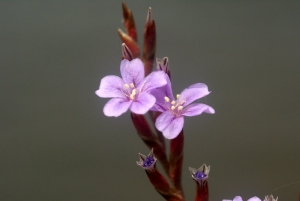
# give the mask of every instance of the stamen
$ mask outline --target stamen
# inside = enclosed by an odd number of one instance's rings
[[[171,106],[171,110],[174,110],[175,108],[175,106]]]
[[[128,89],[129,87],[129,85],[128,84],[124,84],[125,88]]]
[[[170,103],[173,105],[175,105],[176,102],[174,100]]]
[[[164,98],[165,102],[169,102],[170,100],[166,95]]]
[[[134,84],[132,82],[130,85],[131,88],[134,88]]]
[[[180,94],[177,94],[176,96],[177,100],[180,96]]]
[[[178,111],[182,110],[183,108],[183,106],[178,106]]]
[[[133,100],[136,94],[136,89],[133,89],[131,95],[130,94],[130,99]]]

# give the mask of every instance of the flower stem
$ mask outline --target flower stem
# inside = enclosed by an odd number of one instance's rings
[[[151,149],[153,148],[154,154],[160,162],[162,165],[166,173],[168,173],[169,169],[169,165],[167,157],[165,151],[164,147],[152,131],[152,130],[147,121],[144,115],[140,115],[132,113],[131,114],[131,118],[136,129],[138,134],[147,146]]]
[[[177,191],[184,197],[184,195],[181,182],[181,177],[183,158],[184,136],[183,129],[178,136],[170,141],[170,157],[169,161],[170,165],[169,174],[170,179],[174,186]]]
[[[197,182],[196,183],[196,194],[195,201],[208,201],[209,195],[208,184],[207,180],[203,180],[205,181]]]

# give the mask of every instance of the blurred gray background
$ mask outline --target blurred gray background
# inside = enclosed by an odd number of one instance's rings
[[[127,113],[118,118],[105,117],[102,110],[108,99],[101,99],[93,93],[98,89],[101,78],[107,75],[120,75],[121,41],[117,33],[117,28],[123,28],[121,1],[0,1],[0,36],[1,62],[0,85],[1,90],[0,135],[0,201],[54,201],[133,200],[163,200],[149,183],[143,170],[136,165],[139,152],[148,154],[149,150],[138,137]],[[262,198],[279,186],[300,180],[300,55],[300,1],[292,1],[139,1],[127,0],[127,5],[133,11],[141,45],[143,29],[148,7],[152,7],[157,30],[157,57],[169,56],[174,93],[180,92],[186,87],[197,82],[205,82],[213,93],[199,101],[214,107],[217,113],[213,115],[204,114],[200,116],[185,119],[185,142],[183,172],[183,183],[187,200],[194,200],[195,186],[188,170],[189,166],[197,168],[204,163],[212,166],[209,178],[210,200],[216,201],[240,195],[246,200],[255,195]],[[277,190],[273,193],[281,201],[297,201],[300,190],[300,183]]]

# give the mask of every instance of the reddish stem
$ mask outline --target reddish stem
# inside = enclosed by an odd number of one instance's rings
[[[182,201],[182,199],[181,195],[176,194],[176,192],[170,186],[168,182],[162,174],[158,171],[157,171],[156,167],[151,171],[146,170],[147,175],[151,183],[159,194],[160,194],[168,201]]]
[[[195,201],[208,201],[209,195],[208,183],[206,179],[205,181],[199,182],[201,183],[197,182],[196,181],[197,186],[196,187],[196,194]]]
[[[184,136],[183,129],[178,136],[170,141],[170,157],[169,161],[170,165],[169,174],[170,179],[174,186],[177,191],[184,197],[181,182],[181,174],[182,170],[183,154]]]
[[[131,114],[131,118],[136,129],[138,133],[138,134],[147,146],[151,149],[153,148],[154,154],[160,162],[166,172],[167,174],[169,169],[169,164],[167,158],[164,147],[163,146],[154,134],[146,119],[144,115],[140,115],[132,113]]]

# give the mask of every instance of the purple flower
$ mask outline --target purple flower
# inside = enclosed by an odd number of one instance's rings
[[[241,197],[240,196],[236,196],[233,200],[222,200],[225,201],[243,201]],[[249,199],[247,200],[249,201],[262,201],[257,197],[253,197]]]
[[[199,115],[203,112],[212,114],[215,113],[213,108],[207,105],[199,103],[192,103],[192,102],[205,96],[209,94],[208,87],[204,84],[200,83],[194,84],[185,89],[179,94],[176,95],[176,100],[173,96],[171,87],[171,83],[169,77],[165,74],[167,82],[167,85],[158,89],[153,90],[152,93],[156,98],[156,103],[150,110],[162,112],[158,117],[155,124],[156,128],[163,133],[164,137],[168,139],[172,139],[176,137],[181,131],[183,127],[184,123],[184,116],[192,116]]]
[[[157,160],[153,155],[153,147],[147,157],[144,155],[139,153],[140,161],[137,161],[137,165],[141,166],[142,168],[146,170],[151,171],[155,169],[155,165]]]
[[[190,167],[189,166],[189,170],[191,174],[193,179],[196,181],[200,183],[203,181],[205,181],[208,177],[210,170],[210,166],[208,166],[205,164],[204,164],[197,169]]]
[[[154,96],[150,94],[150,91],[156,88],[161,87],[167,84],[165,77],[165,73],[161,71],[153,72],[146,77],[144,77],[144,67],[142,61],[139,59],[135,59],[131,61],[125,59],[121,61],[120,68],[122,78],[112,75],[107,76],[102,79],[100,85],[99,89],[95,92],[99,97],[106,98],[113,98],[108,101],[104,107],[103,111],[106,116],[113,116],[117,117],[126,112],[129,108],[133,113],[140,114],[145,114],[154,104],[156,100]]]

